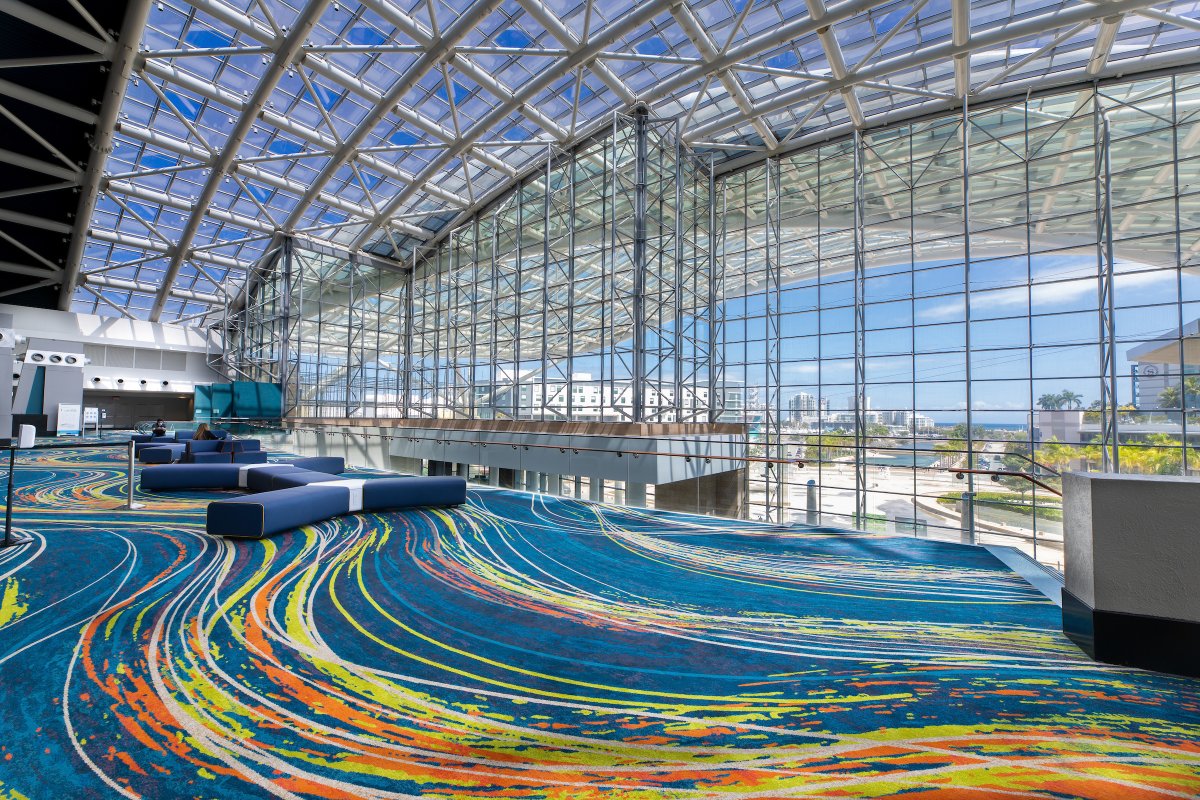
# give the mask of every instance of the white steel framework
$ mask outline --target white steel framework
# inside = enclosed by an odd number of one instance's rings
[[[119,111],[101,110],[101,136],[111,129],[112,149],[101,174],[79,179],[96,200],[78,229],[88,231],[60,276],[66,307],[204,325],[217,319],[222,297],[237,296],[250,266],[286,237],[404,260],[447,235],[532,170],[545,170],[547,153],[566,152],[642,102],[652,117],[677,120],[682,141],[726,164],[780,154],[827,136],[1051,87],[1192,62],[1199,28],[1195,2],[1020,0],[955,0],[950,4],[811,0],[582,2],[562,11],[537,0],[402,4],[399,0],[286,4],[269,0],[174,0],[150,6],[141,34],[122,32],[141,46],[128,64]],[[62,30],[108,58],[119,45],[74,28]],[[12,0],[4,3],[52,29],[59,24]]]

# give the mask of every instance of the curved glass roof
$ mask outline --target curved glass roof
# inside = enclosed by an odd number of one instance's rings
[[[645,101],[654,116],[677,119],[686,142],[723,160],[784,151],[860,128],[954,107],[1058,85],[1195,63],[1200,34],[1200,3],[1127,0],[920,0],[913,2],[794,0],[476,0],[311,0],[164,0],[151,3],[83,255],[73,310],[197,324],[212,321],[224,299],[240,292],[247,270],[287,234],[336,246],[400,258],[494,196],[532,166],[611,122],[611,113]]]

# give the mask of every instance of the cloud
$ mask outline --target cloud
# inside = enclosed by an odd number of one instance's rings
[[[1034,285],[1035,302],[1042,306],[1051,306],[1073,302],[1085,296],[1097,297],[1097,281],[1085,279]],[[1025,285],[975,294],[971,300],[971,312],[1019,307],[1023,309],[1029,299],[1029,290]],[[1118,290],[1128,290],[1166,282],[1174,283],[1174,270],[1145,270],[1137,272],[1117,273]],[[941,322],[960,319],[963,311],[962,297],[946,301],[918,312],[918,323]]]

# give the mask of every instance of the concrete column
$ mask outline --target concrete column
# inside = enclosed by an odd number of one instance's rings
[[[549,485],[547,490],[548,492],[557,496],[561,496],[563,492],[563,488],[562,475],[549,475]]]
[[[457,472],[458,476],[468,479],[469,475],[470,465],[465,463],[459,463],[457,466]]]
[[[527,492],[537,492],[539,489],[539,475],[536,471],[530,470],[526,470],[524,473],[524,487]]]
[[[576,475],[574,478],[574,497],[577,499],[583,499],[583,493],[582,476]]]
[[[593,477],[590,480],[590,487],[589,498],[594,501],[599,502],[603,502],[604,498],[604,480]]]
[[[1063,632],[1098,661],[1191,676],[1200,676],[1200,593],[1195,592],[1196,577],[1200,572],[1200,540],[1195,535],[1196,508],[1200,506],[1200,482],[1193,477],[1099,473],[1067,473],[1063,475],[1063,514],[1066,581],[1062,593]]]
[[[638,507],[645,507],[647,498],[646,483],[625,482],[625,504],[629,506]]]
[[[490,486],[499,487],[501,484],[501,475],[500,468],[496,467],[489,468],[488,483]]]

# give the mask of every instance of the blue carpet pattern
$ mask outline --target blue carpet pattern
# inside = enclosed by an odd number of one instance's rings
[[[824,529],[795,529],[626,509],[500,490],[476,489],[465,508],[348,516],[262,541],[220,540],[203,533],[205,503],[222,492],[192,492],[149,497],[143,510],[123,511],[122,454],[81,450],[43,451],[18,471],[17,533],[29,543],[0,552],[0,798],[639,798],[1121,798],[1191,798],[1200,793],[1200,681],[1092,663],[1061,634],[1059,610],[982,548]]]

